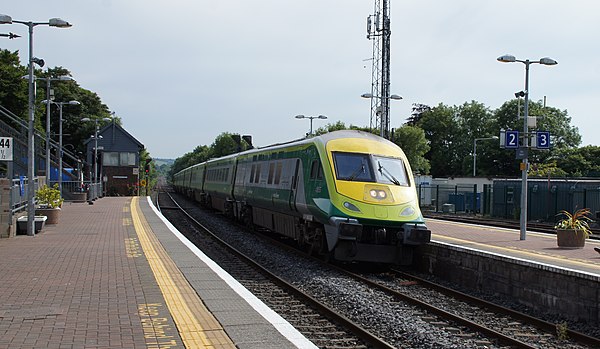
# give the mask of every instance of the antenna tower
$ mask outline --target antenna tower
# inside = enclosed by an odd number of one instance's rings
[[[391,34],[389,12],[390,14],[390,7],[389,0],[375,0],[374,14],[367,17],[367,38],[373,41],[372,73],[370,129],[379,128],[381,137],[389,138],[390,125],[389,114],[390,108],[389,104],[390,100],[390,38]]]

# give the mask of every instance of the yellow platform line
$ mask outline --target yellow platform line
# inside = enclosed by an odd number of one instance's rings
[[[233,343],[223,330],[218,322],[206,308],[201,300],[162,246],[141,213],[138,202],[139,198],[134,196],[130,205],[133,224],[139,240],[171,314],[185,346],[189,348],[236,348]]]

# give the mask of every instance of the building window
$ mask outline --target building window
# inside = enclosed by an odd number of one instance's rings
[[[135,166],[136,164],[136,158],[135,153],[129,152],[121,152],[120,155],[120,166]]]
[[[102,164],[105,166],[119,166],[119,153],[117,152],[103,152]]]

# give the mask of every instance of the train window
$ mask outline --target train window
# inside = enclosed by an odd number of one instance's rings
[[[312,164],[311,165],[311,169],[310,178],[313,179],[323,179],[323,170],[319,160],[313,160]]]
[[[255,168],[256,165],[253,164],[251,168],[250,176],[249,181],[251,183],[253,183],[254,182]]]
[[[282,171],[282,162],[278,162],[276,166],[276,170],[274,180],[274,184],[278,185],[280,182],[281,175]]]
[[[275,167],[275,163],[270,163],[269,166],[268,179],[267,183],[270,184],[274,183],[273,182],[273,179]]]
[[[316,179],[317,177],[319,165],[318,160],[313,160],[312,165],[311,163],[311,167],[310,178],[312,179]]]
[[[261,168],[261,164],[257,164],[256,169],[254,180],[254,183],[259,183],[260,177]]]
[[[401,186],[409,186],[409,181],[406,169],[402,160],[397,158],[391,158],[385,157],[373,156],[376,172],[375,170],[377,181],[380,183],[393,184]]]
[[[334,152],[333,155],[337,180],[355,181],[374,182],[375,180],[368,154]]]

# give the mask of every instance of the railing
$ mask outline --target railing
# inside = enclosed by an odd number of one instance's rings
[[[62,181],[62,188],[61,197],[66,201],[93,201],[98,198],[102,197],[103,187],[101,182],[94,184],[89,181]],[[53,185],[59,182],[53,181],[49,184]]]
[[[10,192],[9,215],[9,222],[13,221],[12,220],[12,216],[16,213],[26,209],[28,205],[28,199],[29,182],[27,178],[24,178],[11,180]],[[39,187],[39,182],[36,177],[34,180],[35,192]],[[34,200],[35,203],[35,197]]]
[[[477,192],[477,184],[447,185],[438,184],[440,185],[419,185],[417,189],[418,193],[419,201],[422,211],[426,212],[428,211],[450,213],[463,212],[480,213],[486,215],[491,214],[491,186],[484,186],[484,192]]]

